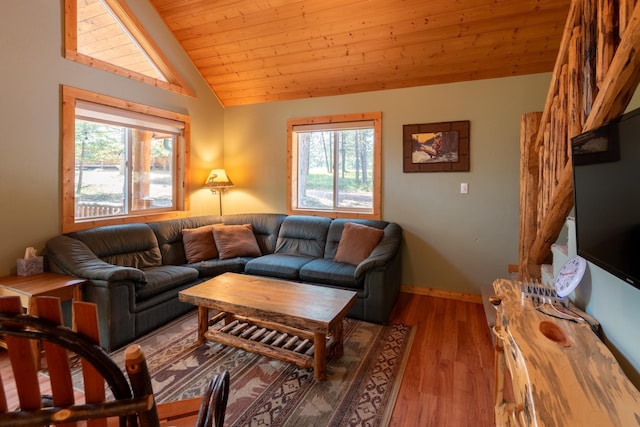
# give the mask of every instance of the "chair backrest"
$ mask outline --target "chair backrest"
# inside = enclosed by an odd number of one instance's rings
[[[106,417],[120,417],[120,425],[137,425],[137,415],[143,414],[140,425],[148,425],[146,414],[155,412],[153,394],[134,394],[125,376],[116,364],[100,346],[97,338],[97,314],[95,305],[83,302],[74,302],[74,318],[81,331],[95,331],[96,335],[92,338],[63,326],[59,298],[40,297],[35,300],[39,317],[23,314],[19,297],[0,297],[0,335],[5,341],[15,380],[13,384],[4,384],[0,389],[0,426],[38,425],[57,424],[75,425],[75,421],[88,420],[88,426],[106,425]],[[77,403],[72,378],[69,352],[80,357],[84,382],[85,403]],[[40,356],[40,348],[44,349],[44,358],[50,381],[43,381],[41,386],[36,361]],[[15,387],[19,401],[16,408],[10,408],[6,398],[6,387]],[[105,381],[114,398],[105,399]],[[49,383],[51,396],[46,392]]]
[[[27,426],[57,424],[72,426],[82,420],[90,427],[107,425],[107,421],[117,419],[121,426],[159,426],[159,412],[174,425],[186,425],[178,420],[183,419],[198,427],[223,426],[229,390],[229,376],[227,371],[214,377],[203,399],[190,399],[156,406],[149,373],[143,351],[136,343],[125,349],[125,366],[130,381],[100,345],[96,304],[74,301],[72,313],[75,331],[63,326],[60,301],[53,297],[36,297],[37,316],[24,314],[19,296],[0,297],[0,336],[5,340],[14,380],[0,377],[0,426]],[[70,360],[74,355],[80,358],[85,393],[75,393]],[[41,381],[38,369],[42,348],[50,381]],[[7,400],[9,387],[13,387],[18,402]],[[105,383],[111,392],[109,397],[105,391]]]

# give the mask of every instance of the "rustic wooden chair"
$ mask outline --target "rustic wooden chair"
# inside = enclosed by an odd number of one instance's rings
[[[14,382],[0,379],[0,426],[26,426],[60,424],[73,427],[79,421],[87,421],[81,425],[96,426],[118,425],[123,426],[195,425],[199,426],[223,426],[229,387],[229,376],[227,372],[215,376],[203,397],[156,405],[144,355],[139,345],[131,345],[125,351],[125,364],[129,382],[115,363],[99,345],[96,305],[84,302],[73,302],[73,315],[77,332],[63,326],[59,298],[39,297],[36,302],[38,316],[23,314],[19,297],[0,297],[0,335],[5,341],[13,372]],[[81,398],[74,393],[69,359],[75,354],[80,358],[84,383],[84,403],[75,403]],[[41,376],[36,368],[35,357],[41,357],[42,348],[49,373],[50,397],[41,390]],[[5,387],[16,387],[19,404],[7,401]],[[105,398],[105,381],[114,397]],[[46,378],[42,383],[46,392]]]

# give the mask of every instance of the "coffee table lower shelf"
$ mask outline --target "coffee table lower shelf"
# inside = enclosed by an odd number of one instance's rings
[[[326,360],[334,355],[340,357],[343,350],[341,345],[342,339],[334,339],[333,334],[313,333],[270,322],[234,315],[230,313],[221,312],[207,321],[208,328],[204,333],[204,339],[231,346],[286,362],[292,363],[304,368],[315,368],[316,380],[319,373],[323,378],[326,374]]]

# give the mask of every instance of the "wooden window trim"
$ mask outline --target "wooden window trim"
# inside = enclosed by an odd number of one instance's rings
[[[64,23],[65,41],[64,54],[65,58],[86,65],[170,91],[195,98],[195,93],[189,87],[158,46],[136,17],[133,12],[123,0],[102,0],[107,4],[122,23],[133,36],[139,45],[168,80],[167,82],[124,68],[78,52],[77,37],[77,0],[65,0],[65,10]]]
[[[287,215],[314,215],[335,218],[356,218],[381,220],[381,207],[382,189],[381,185],[382,167],[382,112],[377,112],[345,114],[288,119],[287,124]],[[293,130],[295,126],[316,124],[346,122],[354,122],[357,121],[374,121],[374,139],[373,192],[373,204],[371,213],[363,213],[350,211],[332,210],[319,210],[294,208],[293,204],[294,188],[297,188],[297,175],[296,170],[297,159],[293,159],[294,152],[293,141]]]
[[[189,216],[190,202],[189,194],[190,182],[190,120],[189,116],[88,91],[62,85],[62,232],[66,233],[99,226],[106,225],[163,220],[185,217]],[[169,119],[184,122],[183,134],[184,146],[176,151],[177,172],[176,177],[176,202],[177,210],[173,211],[157,213],[149,213],[106,218],[94,218],[90,220],[75,222],[75,112],[76,100],[82,100]]]

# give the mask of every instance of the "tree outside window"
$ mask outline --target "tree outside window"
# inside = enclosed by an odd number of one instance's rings
[[[141,210],[174,208],[172,165],[174,157],[173,152],[176,136],[163,133],[76,119],[75,174],[75,193],[76,219],[122,215]]]
[[[99,224],[119,223],[142,219],[151,220],[159,215],[187,211],[186,187],[189,120],[186,116],[72,88],[63,87],[63,127],[73,132],[63,132],[63,229],[66,232]]]
[[[380,113],[360,114],[297,119],[289,120],[288,126],[290,154],[289,158],[290,178],[289,187],[290,193],[288,210],[293,213],[311,213],[333,217],[346,216],[357,216],[371,218],[379,218],[380,190]]]

